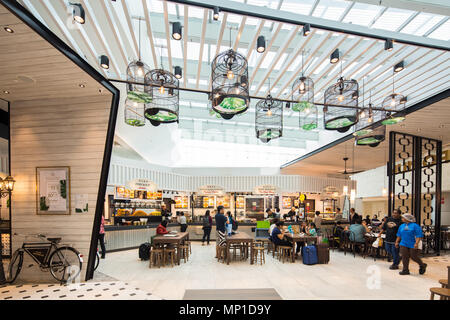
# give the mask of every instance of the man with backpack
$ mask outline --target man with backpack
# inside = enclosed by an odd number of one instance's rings
[[[210,239],[210,235],[212,228],[212,223],[213,223],[212,219],[210,215],[210,210],[207,210],[203,218],[203,232],[202,245],[204,245],[205,240],[207,241],[207,245],[209,245]]]

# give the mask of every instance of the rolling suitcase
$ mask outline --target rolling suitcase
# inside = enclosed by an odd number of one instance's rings
[[[303,264],[309,265],[313,265],[318,263],[317,250],[315,246],[314,245],[310,245],[302,248],[302,252]]]
[[[141,244],[139,248],[139,259],[146,261],[149,260],[150,256],[151,244],[147,242],[142,244]]]
[[[319,243],[321,244],[317,244],[317,252],[318,264],[328,264],[329,260],[330,260],[329,249],[329,245],[325,243]]]

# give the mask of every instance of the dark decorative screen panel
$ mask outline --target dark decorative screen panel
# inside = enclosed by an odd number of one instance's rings
[[[390,132],[389,141],[389,160],[388,167],[389,189],[388,205],[390,216],[394,209],[398,209],[402,214],[408,213],[414,215],[418,224],[421,225],[425,236],[423,240],[424,251],[428,252],[431,249],[438,254],[440,248],[441,198],[442,142],[437,140],[396,132]]]

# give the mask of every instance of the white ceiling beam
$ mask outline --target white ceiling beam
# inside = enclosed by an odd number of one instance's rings
[[[389,7],[400,9],[430,13],[434,14],[445,15],[450,16],[450,6],[448,0],[381,0],[356,0],[356,2],[361,3],[379,6],[380,4],[384,6]]]
[[[300,28],[300,26],[295,26],[291,31],[291,33],[289,37],[285,42],[284,46],[280,48],[279,49],[276,54],[275,58],[271,63],[271,67],[268,68],[263,78],[259,82],[259,84],[254,92],[257,96],[261,89],[267,79],[271,74],[273,70],[285,52],[289,47],[294,38],[297,36]],[[270,88],[268,88],[267,93],[263,95],[265,96],[270,90]]]
[[[171,45],[171,35],[169,23],[168,14],[167,2],[163,0],[164,20],[166,31],[167,51],[167,52],[169,68],[169,72],[173,72],[172,60]],[[184,34],[184,37],[186,37],[186,34]]]
[[[139,57],[139,47],[136,38],[134,30],[128,8],[127,1],[122,1],[119,3],[121,3],[126,19],[128,28],[133,42],[136,55],[136,57]]]
[[[249,83],[249,88],[251,87],[252,83],[255,78],[258,71],[264,59],[270,50],[275,40],[281,29],[283,24],[279,23],[275,32],[271,34],[271,38],[269,42],[266,47],[265,51],[258,58],[258,60],[250,78]]]
[[[202,26],[201,37],[199,55],[199,60],[197,72],[196,83],[196,87],[198,90],[199,86],[199,82],[201,77],[201,71],[203,59],[203,54],[205,39],[206,27],[208,22],[207,17],[208,19],[208,10],[204,8],[203,15],[203,22]]]
[[[393,39],[397,42],[412,44],[420,46],[439,48],[445,50],[450,50],[448,41],[426,38],[418,36],[385,30],[374,29],[364,26],[345,23],[311,16],[303,15],[293,12],[283,11],[275,9],[226,0],[171,0],[180,3],[185,3],[189,2],[189,4],[209,8],[216,6],[220,7],[222,12],[227,12],[246,15],[250,17],[255,17],[287,23],[296,25],[309,23],[312,28],[320,28],[331,31],[356,35],[380,39],[384,39],[388,38]]]
[[[233,46],[233,50],[236,51],[237,51],[239,45],[243,30],[244,30],[247,17],[245,16],[243,16],[241,21],[240,26],[237,33]]]
[[[187,67],[187,57],[188,45],[189,25],[189,8],[186,4],[184,7],[184,27],[183,48],[183,75],[182,79],[183,83],[183,87],[186,88],[187,86],[187,76],[188,72]]]
[[[152,51],[152,55],[154,67],[155,69],[158,68],[157,56],[156,53],[155,46],[151,24],[148,5],[146,0],[142,0],[142,3],[144,11],[144,15],[146,23],[147,35],[149,39],[151,51]]]

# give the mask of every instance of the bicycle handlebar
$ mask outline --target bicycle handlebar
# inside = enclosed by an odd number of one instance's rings
[[[41,234],[24,234],[14,233],[13,235],[25,237],[31,237],[29,236],[33,237],[46,239],[47,237],[45,235]]]

